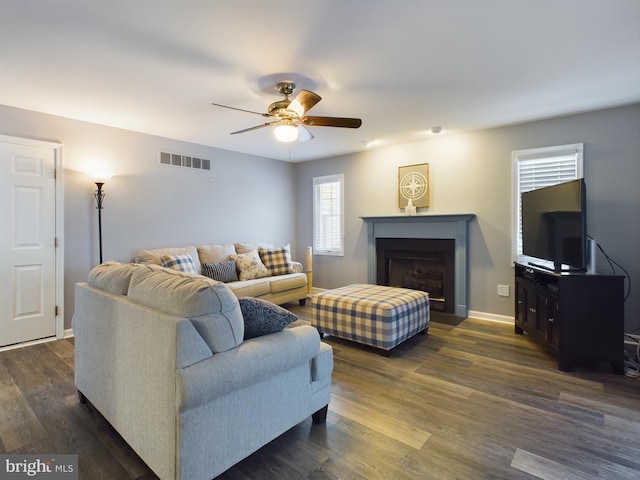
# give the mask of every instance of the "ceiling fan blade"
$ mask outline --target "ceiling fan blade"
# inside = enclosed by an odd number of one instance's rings
[[[298,141],[301,142],[305,142],[313,139],[314,137],[309,130],[304,127],[303,125],[299,124],[297,125],[298,133]]]
[[[264,124],[256,126],[241,130],[229,133],[231,134],[231,135],[243,133],[273,125],[277,123],[279,123],[279,121],[274,121],[276,122],[268,122]]]
[[[287,108],[294,111],[300,118],[323,98],[313,92],[306,90],[301,90],[293,100],[292,100]]]
[[[327,117],[311,116],[306,116],[301,118],[301,122],[305,125],[310,126],[325,126],[347,128],[359,128],[362,124],[362,120],[358,118]]]
[[[212,105],[225,108],[244,112],[249,113],[260,115],[265,117],[269,117],[270,116],[266,113],[262,113],[234,107],[224,105],[215,103],[211,103]]]

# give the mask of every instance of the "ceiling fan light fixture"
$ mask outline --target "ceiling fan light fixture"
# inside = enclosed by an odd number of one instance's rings
[[[262,113],[235,107],[214,103],[212,105],[255,114],[272,120],[262,124],[230,133],[237,134],[253,131],[257,129],[274,126],[274,133],[277,140],[286,143],[290,143],[295,141],[304,142],[315,138],[304,126],[317,126],[347,128],[360,128],[362,120],[357,118],[315,116],[307,116],[306,112],[315,106],[322,98],[316,93],[306,90],[301,90],[292,101],[288,98],[295,92],[295,84],[289,80],[277,84],[278,93],[284,96],[284,99],[271,103],[268,108],[268,113]]]
[[[286,143],[290,143],[296,141],[298,137],[298,131],[297,126],[290,123],[284,123],[277,126],[274,131],[275,136],[278,141]]]

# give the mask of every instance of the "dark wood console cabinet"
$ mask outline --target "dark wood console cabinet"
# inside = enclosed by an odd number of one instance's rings
[[[614,373],[624,374],[624,277],[613,275],[593,275],[581,273],[559,273],[515,263],[515,334],[527,333],[531,339],[544,347],[557,356],[560,371],[571,371],[575,362],[610,362]]]

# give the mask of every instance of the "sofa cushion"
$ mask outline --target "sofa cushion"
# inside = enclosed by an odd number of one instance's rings
[[[202,263],[202,274],[217,281],[224,282],[233,282],[239,280],[236,269],[236,264],[235,260],[226,260],[226,261],[211,263]]]
[[[175,270],[188,273],[197,273],[196,269],[195,264],[191,256],[187,254],[176,254],[172,255],[161,255],[161,266]]]
[[[280,331],[293,322],[298,319],[294,314],[283,308],[270,302],[261,299],[253,298],[241,298],[239,302],[244,320],[244,339],[252,338]]]
[[[162,255],[187,254],[191,256],[196,268],[196,273],[201,273],[201,265],[196,247],[192,246],[187,246],[185,247],[179,247],[165,248],[141,250],[135,260],[138,263],[152,264],[161,265],[161,259]]]
[[[259,255],[263,263],[270,271],[271,275],[280,275],[289,274],[294,272],[290,251],[290,245],[286,245],[282,247],[270,249],[262,248],[258,248]]]
[[[122,264],[118,262],[109,261],[95,267],[90,272],[88,278],[88,283],[93,287],[108,291],[115,294],[126,295],[128,291],[132,273],[137,266],[133,264]]]
[[[234,244],[237,254],[241,254],[248,253],[255,250],[257,251],[259,248],[263,248],[268,249],[274,248],[273,244],[269,242],[247,242],[243,243],[236,243]]]
[[[203,245],[197,246],[197,250],[201,263],[212,263],[221,262],[230,259],[230,256],[236,254],[236,250],[234,244],[215,244],[211,245]]]
[[[224,284],[205,277],[176,271],[152,265],[140,265],[132,274],[128,294],[130,299],[173,315],[190,319],[213,353],[217,353],[231,349],[241,344],[244,336],[244,322],[238,300],[231,290]]]
[[[270,275],[270,272],[262,262],[257,251],[255,250],[244,254],[232,255],[231,258],[235,260],[240,280],[247,280],[265,277]]]
[[[274,277],[270,277],[269,281],[270,283],[270,292],[275,294],[276,293],[282,292],[300,287],[306,287],[307,283],[307,279],[306,274],[300,273],[296,273],[292,274],[284,275]]]
[[[248,280],[228,283],[228,286],[238,298],[247,297],[259,297],[270,293],[270,283],[269,281],[270,277],[266,277],[264,278]]]

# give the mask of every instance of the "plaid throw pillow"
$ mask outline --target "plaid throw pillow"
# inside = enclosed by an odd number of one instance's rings
[[[259,255],[264,265],[268,268],[272,275],[281,275],[294,273],[294,270],[290,253],[290,245],[283,246],[285,247],[271,249],[259,248]]]
[[[202,274],[220,282],[229,282],[238,281],[238,277],[237,273],[235,260],[229,260],[225,261],[212,263],[202,263]]]
[[[179,271],[189,273],[197,273],[195,265],[190,255],[186,254],[178,254],[174,255],[165,255],[161,256],[161,266],[169,268]]]

